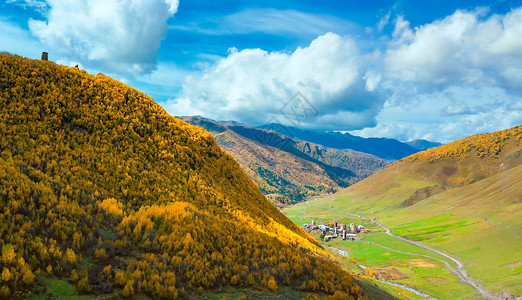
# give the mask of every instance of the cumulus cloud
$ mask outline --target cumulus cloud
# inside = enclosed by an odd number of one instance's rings
[[[177,12],[178,0],[116,0],[112,1],[98,0],[73,0],[69,1],[53,0],[47,0],[48,11],[44,15],[46,20],[29,20],[29,27],[32,33],[51,49],[72,60],[79,61],[85,66],[99,69],[112,73],[131,75],[137,73],[149,73],[156,68],[156,57],[161,41],[165,37],[167,30],[167,20]]]
[[[379,84],[380,76],[377,72],[369,72],[355,42],[350,38],[328,33],[313,40],[307,48],[297,48],[293,53],[279,52],[269,52],[259,49],[246,49],[241,51],[231,48],[227,57],[218,61],[198,74],[186,77],[180,96],[169,101],[166,105],[168,111],[175,115],[192,115],[197,114],[216,119],[231,119],[253,124],[262,124],[275,117],[282,121],[291,121],[281,110],[294,95],[299,92],[305,105],[309,105],[318,113],[302,122],[299,126],[344,129],[351,129],[374,125],[374,119],[382,102],[375,90]]]
[[[481,132],[489,132],[504,129],[522,124],[522,41],[522,8],[517,8],[503,15],[492,14],[486,9],[478,9],[474,11],[458,11],[442,19],[413,28],[407,20],[400,16],[395,18],[394,29],[382,55],[377,59],[382,59],[381,79],[378,88],[387,90],[392,94],[386,100],[376,118],[377,126],[351,131],[351,133],[367,137],[378,136],[394,138],[404,141],[422,138],[434,141],[448,142]]]
[[[400,17],[396,19],[393,38],[386,53],[385,63],[389,76],[395,79],[423,84],[427,86],[438,87],[456,84],[463,84],[471,86],[501,86],[514,91],[522,91],[522,15],[522,7],[513,10],[505,15],[493,15],[485,17],[486,10],[466,11],[457,11],[453,14],[441,20],[412,29],[409,22]]]
[[[308,128],[346,130],[365,136],[384,136],[405,141],[422,138],[443,142],[447,142],[480,132],[490,132],[522,124],[522,13],[522,8],[517,8],[503,15],[491,14],[485,9],[470,11],[460,10],[444,18],[415,28],[403,17],[396,17],[393,23],[394,29],[390,36],[380,39],[380,46],[366,53],[359,49],[368,49],[364,44],[357,46],[357,40],[331,33],[320,36],[311,42],[309,46],[290,52],[269,52],[259,49],[247,49],[240,51],[232,47],[227,56],[205,67],[199,73],[186,77],[178,97],[169,101],[165,106],[170,113],[176,115],[198,114],[216,119],[232,119],[251,124],[260,124],[272,119],[284,122],[289,118],[280,111],[296,92],[300,92],[317,113],[312,114],[298,126]],[[390,13],[382,18],[376,29],[383,28],[392,18]],[[253,26],[269,33],[272,28],[263,26],[253,22]],[[267,15],[255,19],[274,18],[277,14]],[[251,32],[253,27],[246,26],[245,31]],[[249,15],[243,12],[233,17]]]

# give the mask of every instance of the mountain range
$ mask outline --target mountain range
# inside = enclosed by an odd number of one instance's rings
[[[266,196],[277,206],[294,203],[313,195],[332,193],[350,185],[372,174],[391,162],[375,156],[347,149],[341,150],[289,137],[274,131],[250,126],[232,121],[222,122],[199,117],[181,117],[181,119],[191,124],[199,126],[211,132],[219,145],[233,156]]]
[[[346,133],[330,131],[330,132],[307,130],[289,126],[285,126],[277,123],[272,123],[259,127],[261,128],[275,131],[288,136],[336,149],[349,149],[374,155],[383,159],[392,160],[398,160],[415,153],[423,149],[416,143],[409,144],[398,141],[394,139],[382,138],[364,138]],[[438,145],[438,143],[432,144],[429,142],[423,144],[425,147]]]
[[[199,126],[212,133],[220,146],[232,155],[270,201],[278,207],[298,202],[311,196],[334,193],[373,174],[395,160],[428,148],[437,146],[442,144],[423,140],[411,141],[411,145],[391,139],[379,138],[363,138],[344,133],[303,130],[274,123],[268,125],[256,127],[233,121],[218,121],[196,116],[179,118],[189,123]]]

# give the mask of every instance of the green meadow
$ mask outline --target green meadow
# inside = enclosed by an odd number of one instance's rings
[[[505,292],[515,295],[522,295],[522,211],[518,197],[522,180],[522,166],[515,167],[507,171],[459,188],[450,188],[409,206],[404,206],[403,201],[409,198],[416,190],[439,183],[412,175],[403,170],[395,170],[399,166],[392,165],[387,169],[355,185],[333,195],[304,203],[289,208],[284,212],[299,224],[310,222],[311,215],[324,220],[337,219],[341,221],[358,219],[339,212],[340,211],[359,214],[367,218],[373,218],[389,227],[393,234],[417,241],[441,250],[463,262],[466,272],[479,284],[492,293]],[[438,257],[418,249],[416,253],[426,254],[442,260],[445,258]],[[379,244],[388,245],[398,240],[389,239]],[[411,244],[396,246],[403,250]],[[376,234],[367,239],[381,239]]]
[[[438,299],[458,299],[476,296],[476,291],[468,285],[460,282],[457,277],[446,268],[444,261],[455,267],[449,259],[430,251],[386,235],[382,229],[371,223],[335,210],[342,210],[347,209],[347,205],[337,205],[339,202],[332,202],[330,197],[297,204],[282,211],[297,225],[309,224],[313,218],[317,223],[337,221],[341,223],[347,223],[352,222],[363,225],[373,233],[359,233],[360,239],[355,242],[334,239],[328,242],[321,241],[326,248],[334,255],[351,271],[361,274],[366,274],[364,270],[356,265],[362,265],[372,269],[393,266],[408,278],[393,280],[393,282],[408,286]],[[396,297],[403,299],[425,299],[425,298],[403,289],[388,285],[373,279],[374,283]],[[339,255],[332,247],[346,251],[356,263]],[[432,220],[425,223],[427,227],[434,226],[441,220]],[[409,227],[405,225],[402,230],[407,231]],[[318,233],[311,233],[319,239]],[[414,224],[410,229],[415,227],[419,224]],[[442,226],[447,229],[452,226]],[[421,231],[417,233],[428,233]]]

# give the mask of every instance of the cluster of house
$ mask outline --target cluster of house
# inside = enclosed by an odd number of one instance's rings
[[[359,233],[365,228],[361,225],[357,225],[351,222],[347,228],[347,224],[339,224],[336,222],[333,223],[333,227],[323,224],[317,226],[315,220],[312,220],[312,224],[304,224],[302,227],[306,229],[318,229],[322,231],[326,241],[332,240],[331,239],[340,237],[343,240],[350,240],[354,241],[357,233]]]

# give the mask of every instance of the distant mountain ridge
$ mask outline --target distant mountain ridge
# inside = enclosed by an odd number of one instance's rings
[[[398,160],[415,153],[420,150],[405,143],[393,139],[383,138],[365,138],[352,135],[348,133],[332,132],[321,132],[309,130],[305,130],[294,127],[282,125],[277,123],[266,124],[258,127],[261,128],[271,130],[306,141],[318,144],[335,149],[349,149],[374,155],[381,158],[391,160]]]
[[[308,196],[334,192],[367,177],[385,166],[390,162],[371,155],[349,150],[345,151],[291,138],[275,131],[258,128],[232,121],[216,121],[200,117],[181,117],[181,119],[194,125],[200,126],[211,132],[220,146],[232,154],[242,167],[245,172],[254,180],[263,193],[273,200],[273,204],[288,203],[301,200]]]
[[[414,148],[422,151],[425,150],[432,148],[433,148],[444,145],[441,143],[428,141],[428,140],[421,139],[418,139],[411,141],[405,143],[407,144]]]

